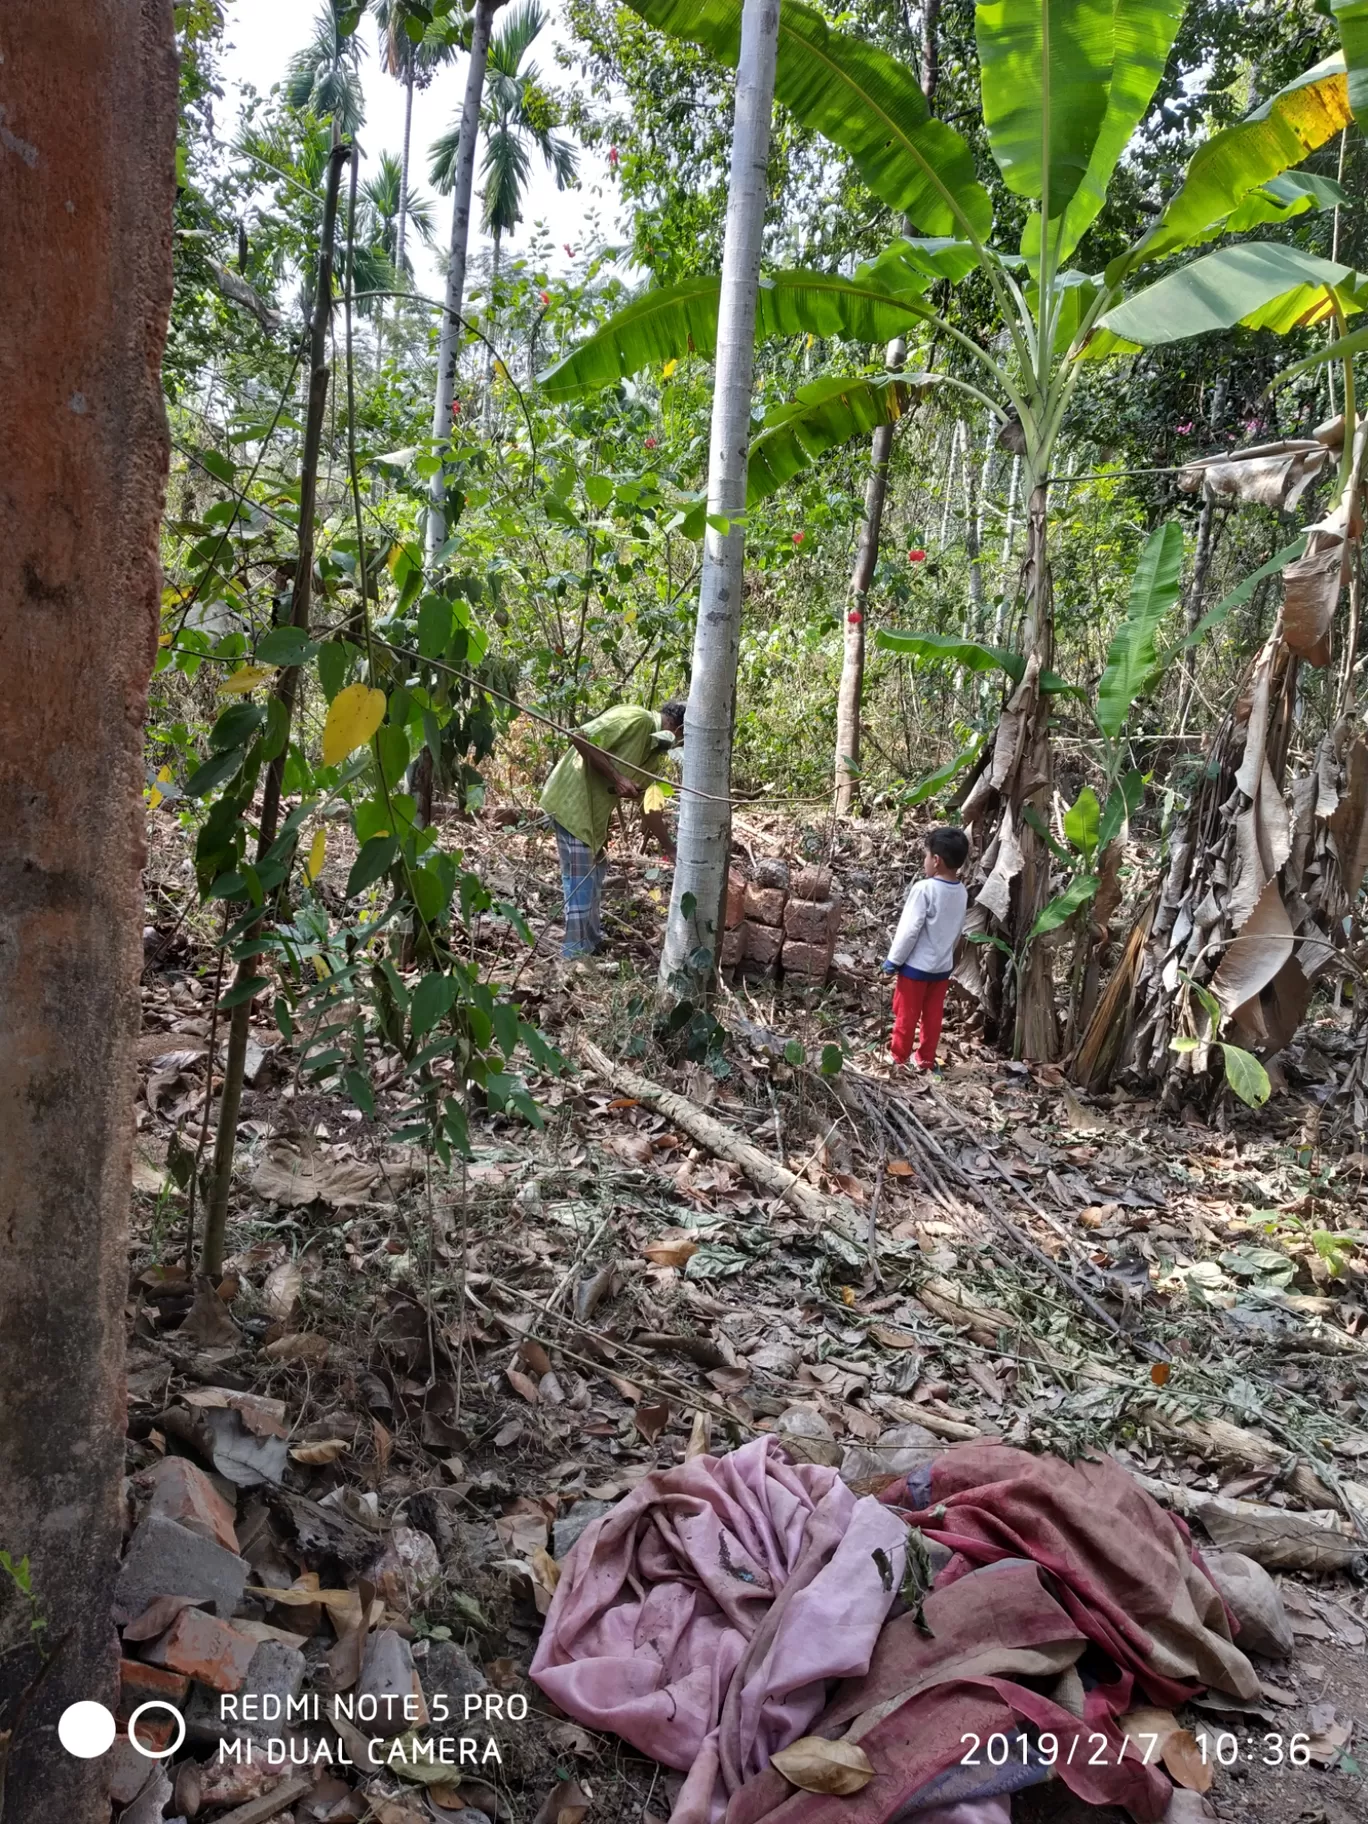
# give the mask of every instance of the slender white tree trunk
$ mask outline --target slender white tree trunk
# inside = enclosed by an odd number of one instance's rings
[[[990,417],[982,460],[976,472],[973,466],[967,436],[964,451],[964,473],[966,504],[966,548],[968,559],[969,624],[967,630],[969,638],[979,639],[983,637],[985,614],[985,591],[983,565],[984,499],[991,482],[991,467],[995,443],[996,426]]]
[[[493,236],[488,307],[486,313],[482,418],[484,432],[487,437],[492,429],[493,417],[494,346],[496,323],[496,306],[495,299],[500,262],[501,234],[495,229]]]
[[[877,565],[894,427],[888,423],[875,429],[871,441],[871,464],[866,486],[863,523],[851,580],[850,605],[845,619],[842,671],[838,693],[835,768],[837,815],[850,814],[860,771],[862,740],[862,697],[866,649],[866,618],[869,593]],[[884,362],[892,372],[902,368],[906,355],[906,339],[899,337],[888,343]]]
[[[396,240],[396,287],[402,289],[406,245],[407,211],[409,187],[411,130],[414,89],[414,68],[411,54],[405,73],[405,113],[401,160],[401,185]]]
[[[706,534],[686,722],[677,862],[659,976],[663,989],[702,992],[711,978],[719,944],[730,841],[730,770],[743,594],[744,531],[734,519],[745,507],[754,355],[754,328],[767,196],[767,172],[776,63],[779,0],[744,0],[737,76],[719,313],[709,460],[708,515],[730,521],[725,534],[710,522]]]
[[[466,270],[474,170],[481,105],[492,21],[503,0],[477,0],[453,185],[453,215],[443,314],[439,343],[432,429],[433,440],[441,441],[450,435]],[[431,568],[446,537],[445,471],[440,471],[432,478],[426,540],[427,563]]]
[[[967,429],[961,421],[956,421],[952,431],[947,463],[938,546],[940,552],[945,549],[948,536],[955,486],[957,462],[959,456],[961,436]]]

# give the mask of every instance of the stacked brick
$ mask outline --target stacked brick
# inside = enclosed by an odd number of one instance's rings
[[[769,857],[757,863],[749,883],[734,873],[729,877],[726,922],[720,960],[723,967],[745,966],[749,972],[772,976],[780,967],[789,976],[811,982],[824,982],[829,975],[840,923],[840,911],[835,884],[829,870],[809,866],[792,873],[784,861]]]

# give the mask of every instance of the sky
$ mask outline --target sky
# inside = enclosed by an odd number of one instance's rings
[[[308,40],[319,0],[229,0],[222,63],[225,95],[218,125],[228,139],[235,130],[245,83],[265,94],[283,77],[288,57]],[[467,61],[463,55],[437,75],[428,89],[414,92],[410,182],[433,200],[438,251],[430,252],[416,239],[409,240],[417,289],[441,295],[443,265],[440,256],[450,233],[450,201],[435,196],[426,181],[427,148],[459,115],[466,77]],[[611,231],[615,218],[613,187],[609,182],[606,153],[595,152],[581,158],[581,184],[576,191],[558,192],[540,157],[534,154],[522,225],[504,248],[514,256],[525,247],[538,220],[546,222],[557,252],[553,267],[564,262],[563,243],[577,248],[590,209],[597,210]],[[399,156],[403,140],[404,88],[381,67],[374,22],[366,18],[358,30],[367,51],[362,67],[367,119],[358,137],[363,156],[362,176],[385,150]],[[552,6],[553,20],[529,54],[547,81],[564,84],[566,76],[556,67],[554,53],[558,38],[557,9]]]

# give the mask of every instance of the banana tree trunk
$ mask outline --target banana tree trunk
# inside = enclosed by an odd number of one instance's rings
[[[125,1413],[124,1336],[145,848],[142,725],[159,621],[158,539],[169,451],[159,369],[171,302],[177,84],[171,7],[96,0],[69,10],[43,0],[5,0],[3,174],[0,184],[1,435],[6,467],[0,498],[0,662],[7,692],[0,724],[0,1291],[0,1541],[15,1569],[0,1569],[0,1806],[8,1823],[104,1824],[110,1815],[107,1759],[78,1757],[58,1746],[57,1721],[73,1703],[116,1704],[118,1646],[109,1608],[119,1556]]]
[[[1048,731],[1049,703],[1037,681],[1054,663],[1053,589],[1048,550],[1048,478],[1027,473],[1027,550],[1020,579],[1025,612],[1023,650],[1036,683],[1026,711],[1022,756],[1010,798],[1022,860],[1016,887],[1011,942],[1020,962],[1016,984],[1014,1055],[1047,1062],[1059,1056],[1060,1042],[1049,948],[1041,941],[1028,942],[1028,935],[1050,898],[1050,851],[1024,813],[1031,808],[1042,825],[1048,818],[1052,793],[1052,754]]]
[[[473,181],[480,112],[493,19],[503,0],[477,0],[454,175],[452,227],[439,343],[431,436],[439,444],[450,436],[468,249]],[[431,569],[446,538],[446,476],[444,468],[433,476],[430,488],[426,543],[427,565]]]
[[[309,349],[309,391],[301,462],[298,546],[292,592],[291,625],[308,632],[311,609],[317,481],[329,383],[328,337],[331,324],[333,260],[341,171],[350,156],[349,146],[333,145],[327,176]],[[202,1270],[215,1280],[221,1275],[239,1115],[243,1090],[252,1001],[247,998],[232,1007],[201,1261]],[[267,765],[258,833],[257,860],[261,860],[275,842],[291,724],[301,668],[293,666],[282,671],[277,694],[285,710],[287,738],[279,754]],[[256,973],[256,957],[239,964],[235,984]],[[208,1073],[212,1084],[213,1058],[208,1059]]]
[[[863,522],[851,582],[851,602],[845,619],[842,670],[838,694],[835,767],[837,815],[850,814],[860,771],[862,736],[862,700],[866,644],[865,623],[869,593],[877,564],[893,434],[893,425],[881,425],[874,431],[871,442],[871,465],[866,487]],[[901,336],[888,344],[885,365],[894,372],[902,367],[906,353],[906,341]]]
[[[742,16],[718,322],[709,464],[708,517],[686,722],[677,860],[659,978],[666,994],[697,995],[707,990],[719,948],[730,841],[730,767],[743,599],[744,529],[733,517],[745,510],[756,308],[767,196],[767,173],[777,49],[778,9],[773,0],[745,0]]]

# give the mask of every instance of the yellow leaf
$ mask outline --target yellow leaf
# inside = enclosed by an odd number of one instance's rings
[[[839,1796],[853,1794],[865,1786],[874,1776],[874,1769],[863,1749],[853,1743],[808,1736],[770,1757],[772,1764],[790,1783],[804,1791]]]
[[[317,977],[321,980],[325,978],[329,972],[327,965],[323,957],[319,955],[315,955],[312,960]]]
[[[815,337],[813,334],[809,333],[806,338],[805,348],[809,351],[814,345],[815,341]]]
[[[262,665],[243,665],[219,684],[220,694],[246,695],[270,679],[274,675],[275,667]]]
[[[356,749],[369,741],[383,721],[386,709],[386,697],[382,691],[357,683],[340,691],[329,707],[322,738],[322,758],[325,765],[339,764]]]
[[[678,360],[673,358],[668,360],[663,364],[662,371],[662,377],[667,380],[674,374],[678,366]]]
[[[289,1454],[294,1461],[310,1466],[327,1465],[341,1455],[350,1451],[350,1443],[346,1440],[334,1438],[292,1448]]]
[[[314,835],[306,862],[304,872],[306,882],[312,884],[317,878],[324,864],[326,852],[326,832],[320,827]]]
[[[642,808],[645,813],[653,813],[663,809],[667,801],[667,794],[664,788],[658,783],[647,787],[643,794],[642,801]]]

